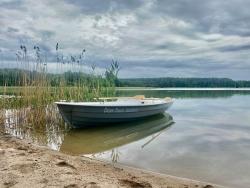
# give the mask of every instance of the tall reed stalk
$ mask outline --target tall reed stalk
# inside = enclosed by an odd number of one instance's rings
[[[28,125],[45,126],[46,122],[49,119],[48,108],[52,114],[57,109],[49,107],[53,106],[53,102],[62,100],[73,101],[90,101],[103,96],[109,96],[114,94],[115,79],[119,70],[118,63],[113,61],[110,68],[106,70],[105,76],[95,75],[94,71],[95,67],[91,66],[93,70],[92,74],[87,74],[83,72],[84,60],[85,51],[84,49],[80,55],[66,57],[60,53],[58,42],[56,48],[56,67],[61,73],[52,75],[48,69],[48,62],[44,57],[39,46],[34,46],[35,59],[31,60],[29,56],[27,47],[23,45],[20,46],[20,50],[16,53],[17,59],[17,63],[20,68],[15,73],[14,79],[10,81],[8,74],[4,79],[4,85],[2,88],[2,98],[0,98],[0,111],[4,114],[4,110],[11,109],[26,109],[19,112],[22,114],[14,113],[12,114],[21,118],[26,120],[22,122],[23,123]],[[63,74],[65,65],[71,66],[72,71]],[[3,120],[5,115],[1,115],[0,118],[0,124]],[[15,95],[15,97],[5,97],[8,95]],[[79,72],[72,72],[77,69]],[[16,123],[21,123],[19,119]],[[17,117],[13,119],[18,119]]]

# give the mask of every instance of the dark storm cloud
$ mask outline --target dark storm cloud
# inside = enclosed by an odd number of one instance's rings
[[[162,16],[170,16],[184,20],[195,25],[196,29],[205,32],[216,32],[225,34],[229,35],[233,34],[244,36],[249,36],[250,18],[250,13],[249,9],[250,5],[250,1],[246,0],[229,0],[225,1],[219,0],[208,0],[210,1],[192,0],[158,0],[155,8],[155,12],[161,12]]]

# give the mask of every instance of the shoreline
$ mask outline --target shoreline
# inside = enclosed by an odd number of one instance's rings
[[[0,133],[0,187],[28,187],[32,186],[33,188],[40,187],[97,187],[126,187],[139,188],[143,187],[147,188],[154,187],[179,188],[222,188],[222,186],[212,184],[189,179],[176,177],[126,166],[119,164],[112,165],[114,164],[99,160],[93,159],[86,157],[69,155],[55,151],[43,146],[37,146],[28,141],[15,138],[7,134]]]
[[[120,168],[124,170],[128,170],[137,171],[144,173],[151,174],[151,175],[163,178],[169,178],[179,183],[182,183],[184,186],[186,188],[185,186],[189,186],[188,185],[188,183],[195,184],[195,187],[199,187],[212,188],[229,188],[231,187],[226,187],[221,185],[209,183],[210,182],[201,181],[193,179],[182,177],[166,174],[149,170],[144,169],[131,166],[124,165],[124,164],[117,163],[113,166]],[[112,163],[111,162],[100,159],[91,159],[93,158],[82,156],[85,158],[107,164],[112,165]],[[179,185],[178,185],[178,188],[181,186]],[[172,188],[171,185],[170,188]],[[186,187],[189,188],[191,187]],[[168,184],[167,186],[169,186]]]
[[[248,87],[235,88],[225,87],[191,87],[161,87],[163,88],[157,87],[116,87],[116,90],[119,91],[125,91],[123,90],[132,91],[145,91],[149,90],[156,91],[250,91],[250,88]]]

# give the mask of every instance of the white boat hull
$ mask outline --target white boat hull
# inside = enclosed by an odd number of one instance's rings
[[[171,105],[172,101],[166,102],[160,102],[153,104],[152,103],[148,104],[143,104],[145,103],[132,105],[130,104],[126,105],[126,102],[116,104],[107,102],[101,103],[93,103],[93,105],[90,103],[83,103],[61,102],[56,103],[63,118],[66,122],[75,127],[81,127],[90,125],[93,126],[101,124],[117,123],[122,122],[129,121],[133,121],[133,120],[164,113]]]

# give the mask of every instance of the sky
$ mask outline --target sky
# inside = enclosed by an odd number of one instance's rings
[[[0,0],[0,59],[2,66],[16,59],[15,54],[21,45],[27,46],[30,56],[34,55],[33,45],[37,45],[49,61],[53,62],[56,55],[56,44],[59,43],[59,53],[67,56],[79,54],[86,48],[85,63],[89,67],[94,64],[102,71],[108,66],[113,58],[120,63],[121,70],[118,76],[122,78],[141,77],[225,77],[240,80],[250,80],[250,0],[144,0],[44,0],[40,1],[28,0]]]

